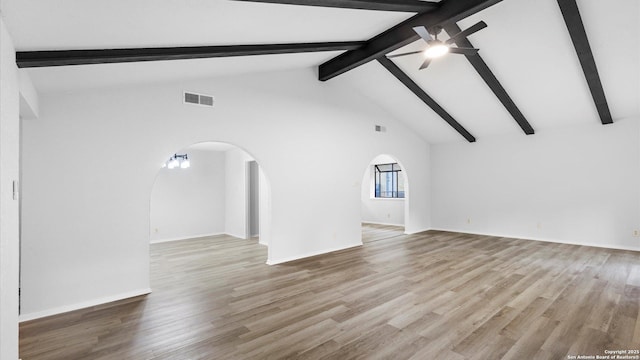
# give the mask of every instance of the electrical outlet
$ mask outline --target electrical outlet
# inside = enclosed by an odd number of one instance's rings
[[[158,233],[158,228],[155,228],[154,231],[156,233]]]
[[[388,212],[387,217],[388,218],[390,219],[391,216]]]
[[[471,219],[470,216],[467,220],[467,224],[471,224]]]
[[[640,237],[640,230],[637,229],[633,231],[633,236],[636,237]]]

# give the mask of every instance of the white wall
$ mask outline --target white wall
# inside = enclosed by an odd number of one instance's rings
[[[217,151],[197,150],[188,148],[177,152],[181,154],[188,154],[191,166],[185,169],[177,168],[172,169],[164,168],[160,169],[152,190],[151,199],[151,243],[156,242],[215,235],[225,233],[225,152]]]
[[[23,119],[33,119],[38,117],[39,113],[39,97],[37,92],[26,69],[18,69],[18,77],[20,93],[20,117]]]
[[[19,257],[19,213],[18,200],[13,198],[13,181],[17,181],[19,176],[19,93],[18,74],[15,59],[15,53],[10,36],[5,26],[4,19],[0,15],[0,359],[14,360],[18,358],[18,291]]]
[[[623,119],[605,127],[597,123],[563,129],[540,131],[534,136],[512,136],[481,139],[475,144],[463,143],[432,145],[432,222],[434,228],[456,231],[591,245],[597,246],[640,250],[640,237],[633,237],[633,229],[640,229],[640,132],[638,119]]]
[[[399,161],[388,155],[378,155],[367,167],[363,176],[361,191],[362,211],[362,221],[366,223],[383,224],[404,226],[405,210],[405,199],[395,199],[375,198],[375,182],[373,165],[378,164],[397,163]],[[409,196],[408,191],[405,196]]]
[[[269,183],[271,199],[265,203],[270,207],[271,223],[261,224],[261,236],[269,238],[268,263],[276,263],[361,244],[361,186],[363,167],[377,154],[390,153],[401,159],[411,181],[422,185],[408,189],[411,193],[406,231],[413,232],[429,228],[429,145],[412,131],[380,110],[377,105],[353,92],[340,78],[320,83],[313,68],[292,71],[203,80],[194,82],[40,95],[40,119],[24,124],[23,189],[23,308],[26,319],[148,291],[149,202],[152,185],[160,163],[175,150],[198,142],[219,141],[236,145],[245,150],[258,161]],[[216,108],[185,105],[180,101],[184,89],[216,96]],[[339,176],[319,176],[318,169],[330,169]],[[386,126],[387,133],[374,132],[374,124]],[[58,159],[69,159],[75,161],[59,163]]]
[[[271,199],[270,188],[267,177],[258,163],[259,169],[259,233],[259,243],[263,245],[269,245],[269,237],[271,233],[270,227],[271,223]]]

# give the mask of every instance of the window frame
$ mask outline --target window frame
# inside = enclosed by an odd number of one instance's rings
[[[372,198],[386,200],[392,199],[397,200],[404,200],[406,197],[405,191],[400,191],[399,174],[402,170],[401,166],[396,161],[395,163],[373,164],[373,194]],[[382,196],[381,186],[382,182],[382,173],[392,173],[391,184],[391,191],[387,191],[384,193],[391,193],[391,196]],[[385,166],[390,166],[391,170],[383,170]]]

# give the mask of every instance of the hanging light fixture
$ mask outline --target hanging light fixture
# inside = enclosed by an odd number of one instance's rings
[[[175,158],[173,158],[169,160],[167,167],[170,169],[176,168],[179,164],[179,161]]]
[[[187,154],[174,154],[171,158],[164,163],[162,167],[164,168],[173,169],[178,167],[184,169],[189,168],[190,166],[190,161]]]
[[[180,168],[185,169],[190,167],[190,161],[185,153],[185,156],[183,160],[182,160],[180,164]]]

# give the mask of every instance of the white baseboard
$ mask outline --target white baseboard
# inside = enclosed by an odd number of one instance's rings
[[[464,234],[477,235],[499,237],[523,240],[531,241],[535,241],[555,243],[571,245],[593,247],[609,249],[621,250],[634,251],[640,251],[640,247],[634,247],[614,245],[608,245],[578,242],[569,241],[545,238],[528,237],[524,237],[515,235],[499,234],[494,233],[474,232],[464,231],[452,229],[440,228],[433,228],[429,230],[452,232]]]
[[[428,228],[423,229],[410,231],[406,231],[406,228],[404,234],[409,235],[416,234],[428,231],[434,229]]]
[[[138,296],[150,294],[152,292],[150,288],[146,288],[116,295],[87,301],[46,310],[35,312],[34,313],[20,314],[19,318],[19,322],[23,322],[68,312],[108,303]]]
[[[219,233],[198,234],[185,237],[179,237],[171,238],[159,239],[151,240],[150,242],[151,244],[169,242],[175,241],[190,240],[197,238],[216,236],[223,235],[228,235],[226,234],[221,232]]]
[[[361,222],[364,224],[382,225],[397,226],[404,227],[405,229],[404,234],[409,235],[415,234],[432,230],[431,228],[426,228],[418,230],[408,231],[406,230],[406,226],[403,224],[384,223],[380,222],[364,221]]]
[[[318,251],[309,252],[304,254],[299,255],[280,259],[272,260],[274,259],[270,259],[265,263],[268,265],[273,265],[280,264],[293,261],[324,254],[356,247],[362,246],[362,242],[359,243],[345,246],[326,249]]]
[[[227,233],[223,234],[226,235],[236,238],[241,239],[247,239],[246,235],[244,234],[235,234],[227,232]]]
[[[362,221],[363,224],[383,225],[393,226],[397,226],[404,227],[405,225],[405,224],[387,223],[382,222],[366,221]]]

